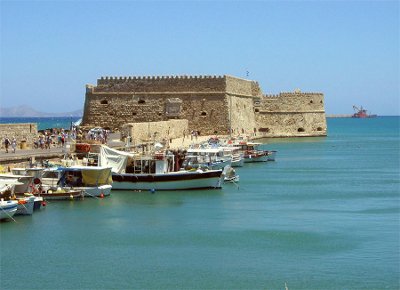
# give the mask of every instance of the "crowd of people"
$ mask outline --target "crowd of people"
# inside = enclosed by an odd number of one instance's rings
[[[43,150],[52,148],[63,147],[68,140],[91,140],[106,144],[110,131],[100,128],[95,129],[97,130],[89,130],[88,132],[84,132],[75,126],[69,131],[62,129],[57,129],[45,130],[38,135],[33,141],[32,148],[37,149],[43,149]],[[11,149],[14,154],[17,147],[17,141],[15,137],[10,138],[6,136],[3,141],[4,148],[6,153],[10,153]]]

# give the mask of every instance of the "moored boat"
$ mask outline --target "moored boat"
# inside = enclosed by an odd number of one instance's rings
[[[15,200],[18,202],[17,210],[15,214],[16,215],[32,215],[34,210],[35,198],[35,196],[28,196],[24,197],[20,197]]]
[[[177,166],[174,155],[164,151],[160,151],[153,154],[140,155],[119,151],[105,146],[101,146],[99,162],[103,165],[112,166],[113,170],[112,179],[113,177],[113,189],[128,190],[173,190],[200,189],[221,188],[223,182],[222,169],[215,170],[199,169],[173,171]]]
[[[79,199],[85,196],[82,190],[76,190],[68,188],[58,188],[48,189],[44,191],[34,193],[34,196],[43,198],[45,200],[66,200]]]
[[[1,199],[0,202],[0,220],[11,218],[14,216],[17,210],[18,206],[18,201],[12,200],[4,201],[6,200]]]
[[[67,167],[59,168],[61,171],[61,176],[57,184],[62,188],[69,188],[73,190],[81,192],[84,196],[93,197],[100,197],[109,196],[111,192],[112,186],[112,182],[111,167],[93,166],[75,166],[71,167]]]

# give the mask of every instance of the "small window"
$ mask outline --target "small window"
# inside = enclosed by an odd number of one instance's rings
[[[145,104],[146,103],[145,100],[141,99],[138,101],[138,104]]]
[[[158,116],[162,116],[163,114],[164,113],[160,112],[159,111]]]
[[[257,109],[256,107],[255,112],[258,113],[259,111],[258,107]]]
[[[322,104],[323,102],[321,99],[320,103]]]
[[[300,132],[305,132],[305,129],[300,127],[300,129],[299,127],[297,131]]]
[[[107,105],[108,103],[108,101],[106,100],[102,100],[100,103],[103,105]]]
[[[132,115],[135,116],[137,115],[137,112],[132,112]]]
[[[323,128],[322,127],[318,127],[317,130],[318,131],[323,131]]]
[[[270,131],[270,129],[268,128],[259,128],[258,131],[261,132],[269,133]]]
[[[310,103],[311,105],[313,102],[313,100],[311,100]]]
[[[201,114],[201,116],[207,116],[207,113],[204,111],[202,111]]]

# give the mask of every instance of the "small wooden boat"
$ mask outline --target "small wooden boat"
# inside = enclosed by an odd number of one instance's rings
[[[15,199],[18,203],[17,210],[15,214],[16,215],[32,215],[34,210],[35,198],[34,196],[27,196],[25,197],[19,197]]]
[[[6,200],[0,200],[0,220],[11,218],[16,213],[18,205],[18,201],[12,200],[5,201]]]
[[[59,188],[57,189],[49,189],[40,193],[35,191],[34,196],[41,197],[45,200],[70,200],[83,198],[84,194],[82,190],[66,189]]]

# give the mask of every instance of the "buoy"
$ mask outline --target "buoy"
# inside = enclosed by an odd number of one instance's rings
[[[42,203],[42,206],[46,206],[47,204],[44,200]]]
[[[152,189],[150,190],[153,195],[155,193],[155,189]]]
[[[100,198],[104,198],[104,194],[102,192],[100,195]]]

